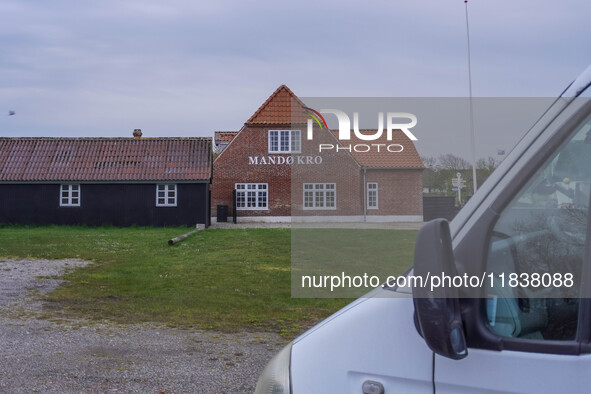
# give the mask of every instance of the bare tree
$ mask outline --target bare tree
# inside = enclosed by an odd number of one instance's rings
[[[423,163],[426,168],[431,169],[435,171],[439,168],[438,162],[436,158],[432,156],[423,156],[425,157],[421,157],[421,159]]]
[[[471,164],[463,158],[452,154],[447,154],[439,156],[438,161],[441,167],[445,169],[456,170],[463,170],[471,168]]]
[[[465,181],[465,187],[461,194],[464,196],[469,196],[473,194],[473,182],[471,168],[471,164],[463,158],[452,154],[443,154],[436,159],[433,157],[423,157],[422,160],[426,167],[423,177],[423,183],[427,193],[452,195],[452,179],[457,177],[458,171]],[[482,158],[477,161],[477,176],[479,184],[482,184],[490,175],[499,164],[497,160],[493,157]]]
[[[490,174],[497,167],[499,163],[498,162],[494,157],[489,156],[486,158],[481,158],[477,160],[476,166],[478,170],[484,170],[486,171]]]

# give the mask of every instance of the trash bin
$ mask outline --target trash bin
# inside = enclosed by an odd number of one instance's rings
[[[228,212],[228,206],[226,205],[217,205],[217,222],[227,222]]]

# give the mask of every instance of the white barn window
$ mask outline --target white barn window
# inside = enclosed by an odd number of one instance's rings
[[[156,206],[163,207],[177,207],[177,184],[158,184],[156,190]]]
[[[236,210],[264,210],[268,209],[268,183],[235,183],[236,195]]]
[[[303,201],[304,202],[303,206],[305,210],[324,209],[336,209],[336,183],[305,183],[303,186],[304,190]]]
[[[60,206],[67,207],[71,207],[80,206],[81,199],[80,188],[80,184],[62,184],[60,187]]]
[[[374,182],[369,182],[371,183],[367,183],[367,208],[370,209],[378,209],[378,183]]]

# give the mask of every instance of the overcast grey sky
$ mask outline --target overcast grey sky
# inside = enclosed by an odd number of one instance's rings
[[[214,130],[237,130],[279,85],[285,83],[299,96],[433,97],[464,96],[468,93],[464,2],[460,0],[342,1],[261,1],[131,0],[61,1],[3,0],[0,4],[0,136],[130,136],[133,128],[142,128],[145,136],[212,136]],[[475,96],[557,96],[591,61],[590,2],[583,0],[476,0],[469,3],[472,50],[473,90]],[[511,143],[516,137],[499,133],[499,146]]]

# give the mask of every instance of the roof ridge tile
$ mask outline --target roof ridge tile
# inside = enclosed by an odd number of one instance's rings
[[[281,84],[245,123],[249,125],[264,124],[291,124],[292,120],[291,105],[293,100],[303,108],[307,107],[285,84]],[[281,98],[281,94],[286,94],[289,99],[289,105],[286,105]]]

